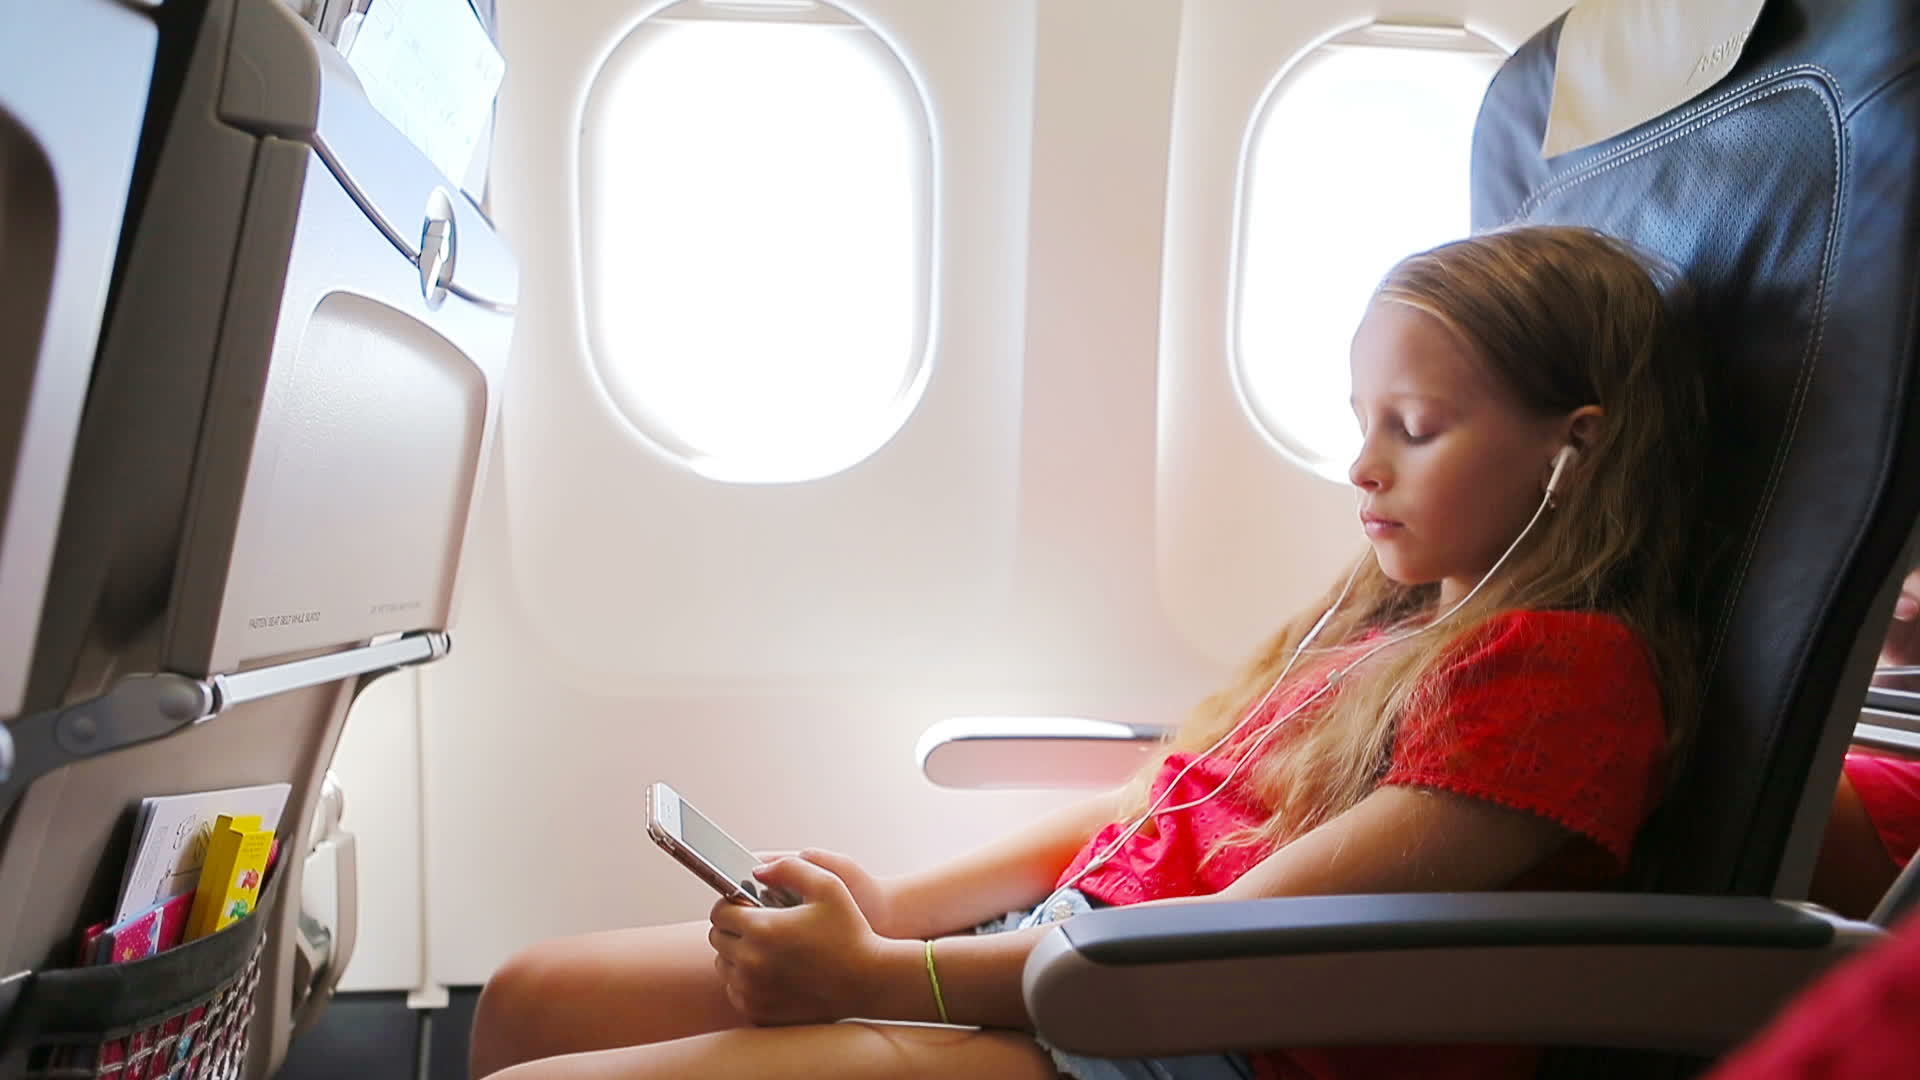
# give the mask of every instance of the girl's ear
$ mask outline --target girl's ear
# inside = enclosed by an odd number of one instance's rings
[[[1597,434],[1605,416],[1604,408],[1596,404],[1581,407],[1568,414],[1566,421],[1567,426],[1565,442],[1578,450],[1586,450]]]

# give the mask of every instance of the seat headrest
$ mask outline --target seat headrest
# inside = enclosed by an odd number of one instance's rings
[[[1549,158],[1608,139],[1688,103],[1717,84],[1735,67],[1766,0],[1584,0],[1566,13],[1559,40],[1551,104],[1541,154]]]

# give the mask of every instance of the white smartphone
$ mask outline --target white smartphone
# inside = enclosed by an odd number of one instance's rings
[[[668,785],[656,781],[648,787],[648,833],[659,846],[726,898],[763,907],[789,907],[799,902],[789,893],[760,883],[751,873],[760,861],[693,807]]]

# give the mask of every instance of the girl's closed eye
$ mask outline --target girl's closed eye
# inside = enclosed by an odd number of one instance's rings
[[[1400,425],[1402,437],[1408,444],[1417,445],[1429,442],[1439,434],[1438,425],[1428,421],[1403,421]]]

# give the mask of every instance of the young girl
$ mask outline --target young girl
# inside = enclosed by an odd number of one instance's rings
[[[1495,1077],[1531,1075],[1530,1051],[1496,1047],[1343,1048],[1116,1062],[1064,1054],[1035,1039],[1021,996],[1022,965],[1048,923],[1100,905],[1356,892],[1597,887],[1620,874],[1692,714],[1692,638],[1678,587],[1702,407],[1696,366],[1655,270],[1624,245],[1589,230],[1538,226],[1482,235],[1408,258],[1386,276],[1352,342],[1353,405],[1364,443],[1349,472],[1369,549],[1314,608],[1290,622],[1256,657],[1238,684],[1208,700],[1131,787],[1060,813],[1017,836],[922,874],[879,880],[843,856],[811,851],[773,861],[758,876],[804,901],[786,910],[716,904],[708,924],[626,930],[540,945],[511,960],[486,987],[475,1023],[472,1071],[505,1079],[693,1077],[992,1078]],[[1047,898],[1010,932],[969,934],[968,928]],[[833,1022],[851,1017],[979,1025],[972,1028]]]

